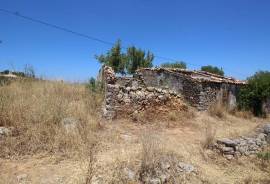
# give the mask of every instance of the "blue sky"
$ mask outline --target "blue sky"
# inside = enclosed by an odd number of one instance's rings
[[[203,65],[211,64],[224,68],[226,75],[233,76],[243,79],[259,70],[270,70],[270,1],[265,0],[145,0],[56,0],[0,0],[0,8],[18,12],[23,15],[39,19],[114,43],[119,37],[125,47],[133,44],[138,47],[151,50],[154,54],[185,61],[190,69],[196,69]],[[100,66],[93,55],[105,52],[111,47],[101,43],[78,37],[74,35],[41,25],[10,15],[0,12],[0,41],[0,70],[7,69],[22,70],[25,64],[33,65],[38,75],[53,79],[62,79],[72,81],[83,81],[92,76],[96,76]],[[158,65],[167,60],[155,59],[154,65]]]

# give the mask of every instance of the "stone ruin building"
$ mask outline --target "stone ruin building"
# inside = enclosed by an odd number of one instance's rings
[[[127,112],[131,114],[151,106],[152,105],[161,105],[167,103],[169,100],[177,102],[181,99],[182,100],[201,111],[206,110],[214,103],[221,102],[230,109],[236,108],[236,96],[241,86],[245,85],[244,81],[237,80],[233,78],[217,75],[202,71],[191,71],[183,69],[161,68],[144,68],[137,70],[133,77],[124,77],[116,76],[111,67],[103,66],[97,79],[103,82],[105,93],[105,98],[103,112],[104,117],[109,119],[114,118],[121,112]]]

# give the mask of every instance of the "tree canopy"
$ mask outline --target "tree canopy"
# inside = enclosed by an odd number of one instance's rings
[[[258,116],[263,115],[262,109],[262,105],[263,101],[269,98],[270,98],[270,72],[268,71],[261,71],[257,72],[252,76],[248,78],[247,86],[246,86],[240,90],[239,97],[239,101],[238,103],[241,109],[254,111],[253,112],[254,114]]]
[[[126,59],[127,57],[127,71],[129,74],[133,74],[139,68],[143,68],[150,67],[154,66],[152,64],[154,57],[154,55],[148,51],[146,54],[144,50],[138,49],[134,46],[127,48]]]
[[[98,56],[96,56],[96,58],[100,63],[104,64],[113,68],[115,72],[124,75],[128,73],[129,74],[133,74],[138,68],[147,67],[153,67],[152,63],[154,59],[154,55],[149,51],[145,52],[144,50],[136,48],[135,46],[128,47],[126,51],[127,52],[122,52],[121,43],[119,39],[115,44],[106,54],[102,54]]]
[[[161,67],[166,68],[175,68],[186,69],[187,67],[185,62],[183,61],[177,61],[173,62],[166,62],[161,64]]]
[[[112,67],[116,73],[125,74],[125,68],[126,58],[124,54],[122,53],[121,49],[121,42],[122,41],[118,40],[117,41],[113,47],[105,54],[102,54],[98,56],[96,56],[96,59],[101,63]]]
[[[224,72],[222,68],[219,68],[215,66],[209,65],[205,66],[203,66],[202,65],[201,70],[204,71],[215,74],[219,75],[224,76]]]

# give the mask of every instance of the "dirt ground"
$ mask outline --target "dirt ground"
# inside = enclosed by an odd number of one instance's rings
[[[136,154],[140,152],[141,146],[141,136],[144,134],[154,134],[167,151],[171,151],[178,154],[184,162],[194,165],[197,171],[197,176],[201,183],[222,184],[260,183],[265,184],[270,183],[270,166],[262,163],[256,156],[247,157],[243,157],[236,160],[229,161],[214,152],[202,148],[202,143],[205,137],[207,127],[211,126],[215,134],[215,138],[230,137],[236,137],[252,133],[256,128],[270,119],[262,119],[252,118],[248,119],[238,118],[231,115],[227,115],[221,119],[212,117],[205,112],[195,112],[188,120],[182,121],[179,119],[164,122],[161,120],[157,123],[136,123],[125,119],[102,123],[102,130],[100,130],[99,150],[96,153],[95,176],[93,180],[100,177],[106,184],[114,168],[116,162],[120,161],[131,162],[134,158],[136,161]],[[0,184],[31,183],[53,184],[56,183],[85,183],[85,177],[87,170],[87,161],[79,158],[71,158],[59,156],[39,155],[27,156],[11,159],[0,159]],[[196,181],[188,181],[185,183],[196,183]]]

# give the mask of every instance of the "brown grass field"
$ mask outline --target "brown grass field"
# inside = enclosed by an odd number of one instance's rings
[[[217,109],[218,113],[213,109],[208,112],[198,112],[190,107],[181,113],[177,112],[168,112],[167,116],[161,116],[154,112],[147,112],[139,117],[139,121],[133,121],[132,118],[119,119],[112,121],[106,121],[100,117],[102,94],[92,92],[83,85],[79,84],[69,84],[60,82],[25,80],[12,82],[11,84],[0,87],[0,126],[12,127],[12,135],[5,137],[0,137],[0,184],[31,183],[38,184],[71,183],[133,183],[123,176],[122,168],[130,168],[135,169],[142,173],[146,173],[155,167],[156,162],[165,155],[173,155],[182,161],[193,165],[196,169],[196,174],[174,179],[171,183],[240,184],[251,184],[255,183],[270,184],[270,163],[264,163],[255,156],[249,157],[243,157],[230,161],[206,148],[217,138],[230,137],[236,137],[249,134],[259,126],[270,120],[257,118],[245,112],[239,112],[229,113],[224,110]],[[62,121],[66,118],[77,119],[76,127],[64,127]]]

